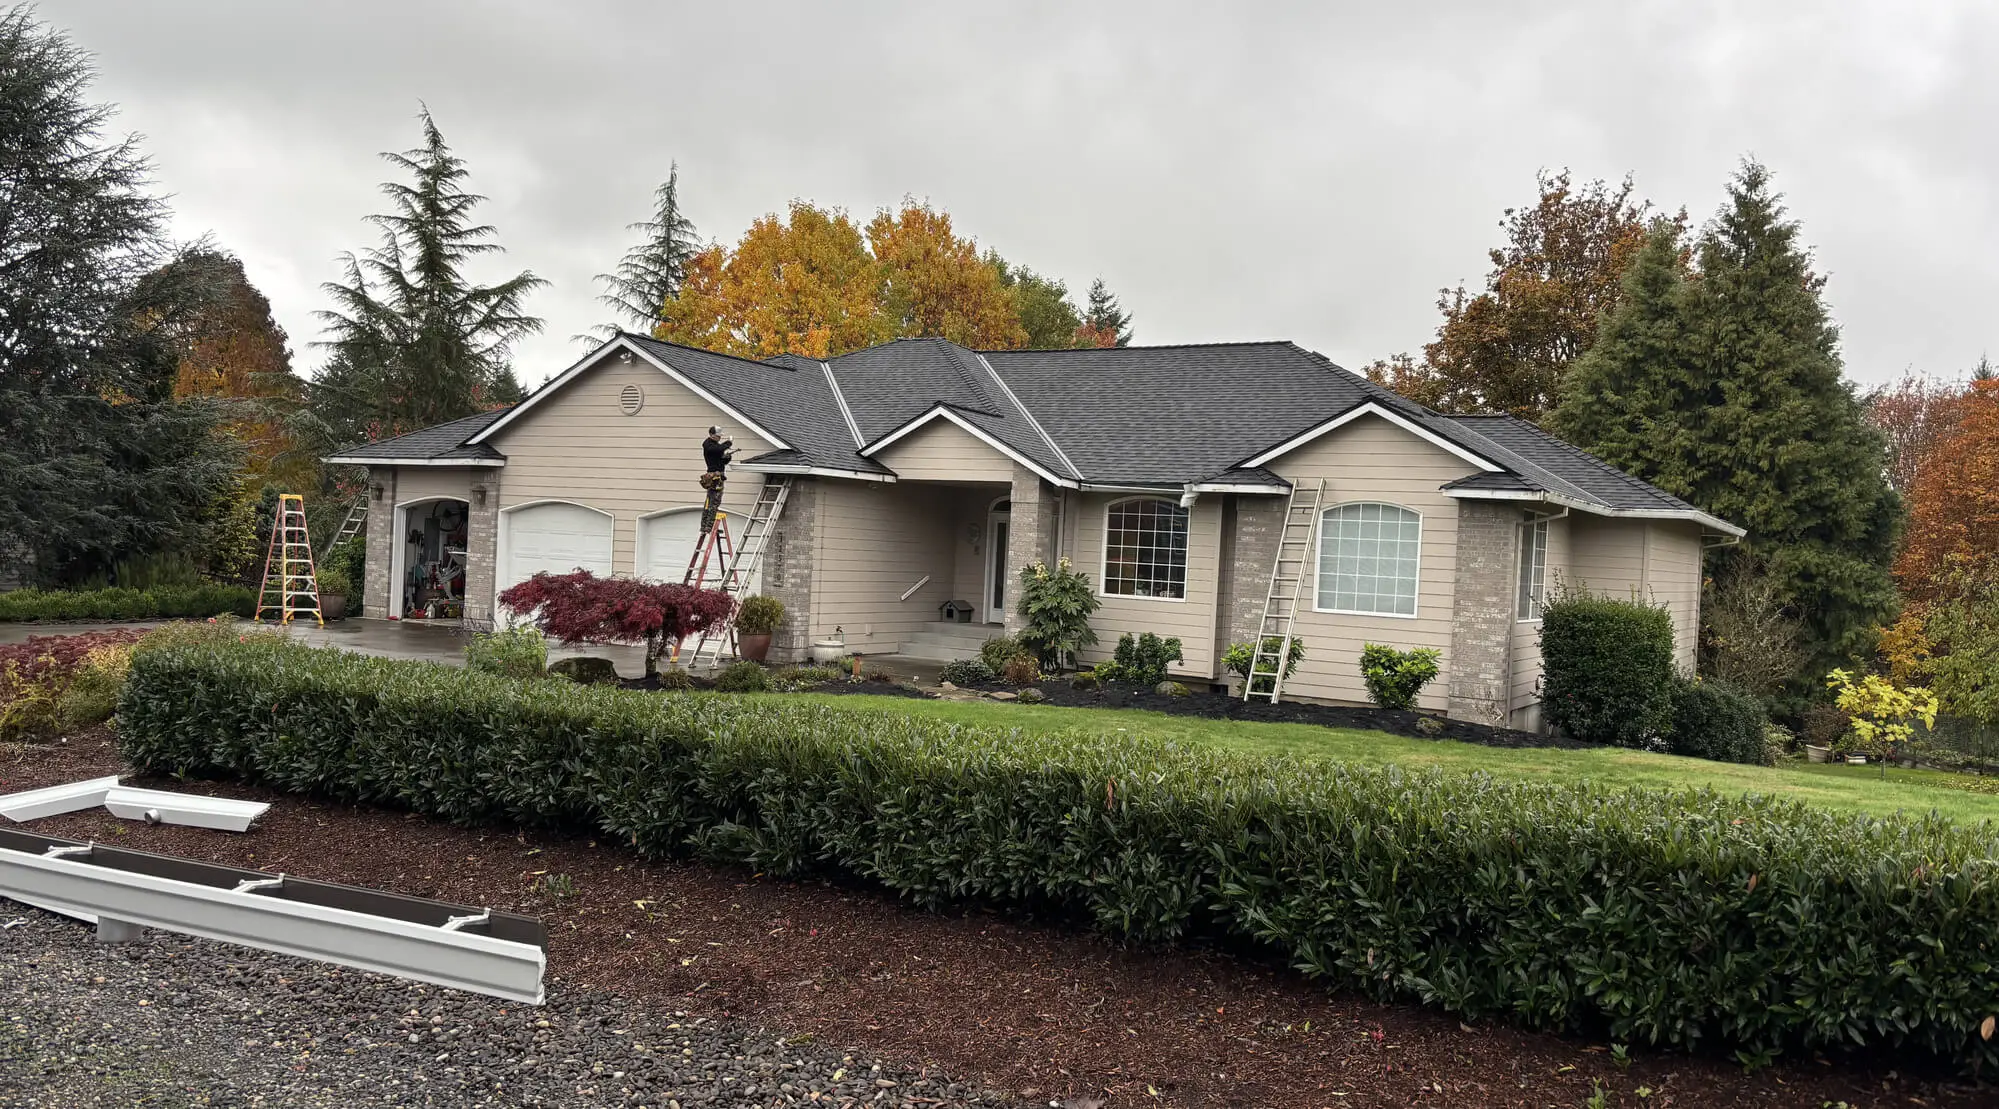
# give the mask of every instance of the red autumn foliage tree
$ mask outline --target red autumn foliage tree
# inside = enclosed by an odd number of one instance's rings
[[[1956,429],[1929,451],[1908,495],[1909,513],[1906,543],[1895,570],[1906,596],[1925,602],[1948,590],[1945,583],[1954,576],[1986,577],[1999,571],[1999,380],[1974,382],[1962,397]]]
[[[540,629],[564,643],[605,642],[640,644],[645,647],[645,675],[656,675],[658,661],[668,648],[688,636],[725,623],[734,615],[734,600],[725,592],[675,583],[659,584],[630,579],[605,579],[583,570],[560,575],[542,572],[501,592],[499,602],[517,612],[532,612]]]
[[[1891,452],[1890,479],[1897,490],[1908,496],[1915,487],[1921,471],[1936,447],[1957,430],[1969,389],[1958,384],[1908,373],[1894,384],[1877,390],[1868,397],[1869,419],[1888,436]]]

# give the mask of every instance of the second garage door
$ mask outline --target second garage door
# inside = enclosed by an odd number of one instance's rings
[[[502,514],[502,545],[506,556],[498,584],[501,590],[543,571],[561,575],[580,568],[601,576],[609,576],[612,570],[612,517],[573,503],[544,503],[510,511]]]

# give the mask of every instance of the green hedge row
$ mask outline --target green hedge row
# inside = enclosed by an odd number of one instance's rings
[[[83,591],[48,591],[29,589],[0,593],[0,622],[78,620],[129,620],[159,618],[205,618],[228,614],[249,618],[255,614],[256,592],[244,586],[204,584],[185,586],[160,586],[147,589],[113,588]]]
[[[653,856],[690,855],[783,875],[839,873],[874,881],[921,905],[1028,906],[1137,941],[1206,937],[1263,945],[1314,977],[1385,998],[1419,999],[1470,1017],[1607,1036],[1619,1042],[1726,1046],[1753,1060],[1802,1049],[1894,1047],[1990,1068],[1999,1051],[1978,1029],[1999,1007],[1999,889],[1988,832],[1932,819],[1876,821],[1767,799],[1498,782],[1491,777],[1254,758],[1148,740],[969,728],[885,709],[765,698],[649,694],[549,681],[514,681],[434,664],[366,658],[253,636],[247,642],[187,643],[139,652],[119,707],[119,732],[126,756],[145,771],[252,779],[280,789],[417,811],[457,821],[585,828]]]

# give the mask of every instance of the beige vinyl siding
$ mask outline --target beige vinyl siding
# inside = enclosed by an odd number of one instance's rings
[[[1101,605],[1091,622],[1100,642],[1081,656],[1086,663],[1108,658],[1121,634],[1149,632],[1182,640],[1183,662],[1173,668],[1174,674],[1207,680],[1216,676],[1217,664],[1214,649],[1221,538],[1222,496],[1206,495],[1190,509],[1185,596],[1184,600],[1152,599],[1100,595]],[[1074,521],[1073,561],[1076,569],[1088,574],[1094,587],[1101,590],[1104,578],[1104,535],[1108,506],[1131,495],[1087,493],[1075,498],[1068,506]]]
[[[1701,532],[1693,523],[1585,516],[1579,513],[1572,515],[1571,573],[1574,581],[1594,593],[1617,598],[1637,598],[1666,605],[1674,621],[1676,662],[1690,673],[1695,668],[1702,566]]]
[[[1305,644],[1306,658],[1284,688],[1288,696],[1364,703],[1367,697],[1357,665],[1363,644],[1376,641],[1402,649],[1433,646],[1442,652],[1439,677],[1427,686],[1417,705],[1426,709],[1444,710],[1449,677],[1458,503],[1440,492],[1441,485],[1478,471],[1462,459],[1373,415],[1361,417],[1275,460],[1269,467],[1294,484],[1326,480],[1324,507],[1360,502],[1381,502],[1413,511],[1421,516],[1416,616],[1410,617],[1342,614],[1316,611],[1317,528],[1296,629]]]
[[[1537,686],[1542,672],[1542,659],[1540,647],[1541,620],[1518,620],[1517,595],[1520,550],[1516,546],[1515,590],[1516,620],[1513,626],[1510,667],[1511,685],[1509,709],[1517,714],[1538,704]],[[1553,598],[1561,582],[1568,580],[1569,540],[1569,518],[1549,521],[1543,596]]]
[[[947,419],[939,417],[895,442],[874,457],[895,472],[904,481],[990,482],[1010,483],[1012,463],[1007,457]]]
[[[1009,491],[997,486],[957,487],[947,498],[946,511],[953,513],[953,542],[954,552],[950,599],[962,600],[975,605],[974,621],[983,621],[985,612],[986,564],[992,532],[990,514],[993,503],[1008,496]],[[977,527],[978,541],[973,542],[973,527]]]
[[[613,568],[617,574],[634,574],[637,519],[662,509],[700,505],[704,497],[698,483],[705,466],[700,447],[708,426],[719,423],[732,435],[741,459],[772,449],[772,445],[741,428],[693,392],[644,362],[620,363],[612,356],[591,367],[488,441],[508,459],[501,473],[501,510],[544,500],[566,500],[613,514]],[[724,505],[728,510],[746,513],[758,494],[762,476],[732,469]],[[645,398],[640,412],[626,416],[619,397],[626,385],[638,385]]]
[[[957,502],[967,491],[945,487],[828,480],[821,483],[814,527],[812,634],[816,639],[843,627],[847,646],[860,653],[893,651],[902,637],[939,618],[939,605],[955,596]],[[905,601],[900,595],[927,575],[932,578]]]
[[[469,502],[474,468],[407,467],[395,467],[395,499],[398,504],[438,497],[450,497]]]

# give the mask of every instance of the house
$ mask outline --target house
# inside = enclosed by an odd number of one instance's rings
[[[1296,629],[1308,652],[1286,695],[1335,701],[1365,700],[1356,660],[1365,641],[1441,650],[1441,673],[1419,704],[1457,717],[1534,727],[1537,721],[1538,605],[1558,579],[1612,594],[1643,594],[1671,607],[1682,666],[1693,665],[1704,544],[1731,542],[1743,532],[1512,417],[1439,415],[1289,342],[975,352],[939,339],[905,339],[820,362],[788,354],[758,362],[621,333],[517,405],[350,450],[328,461],[368,466],[371,504],[364,603],[369,614],[401,616],[424,589],[422,566],[446,589],[460,579],[466,618],[492,619],[497,591],[546,569],[680,581],[699,530],[701,440],[712,423],[730,430],[739,449],[724,507],[745,511],[765,481],[788,481],[787,503],[773,528],[760,586],[787,606],[773,658],[797,657],[814,638],[842,629],[850,650],[871,655],[943,647],[970,655],[980,638],[1020,624],[1010,600],[1021,566],[1065,556],[1090,575],[1100,595],[1098,658],[1127,630],[1181,638],[1184,680],[1223,682],[1222,652],[1259,628],[1292,489],[1324,489]],[[940,608],[953,600],[971,604],[973,626],[941,624]]]

